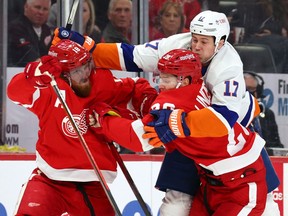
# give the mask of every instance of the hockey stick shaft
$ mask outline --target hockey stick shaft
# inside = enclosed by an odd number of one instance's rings
[[[66,102],[65,101],[63,96],[60,91],[56,82],[52,76],[52,79],[51,84],[58,98],[63,106],[66,113],[73,127],[73,128],[77,134],[81,144],[84,149],[87,156],[99,180],[111,204],[115,212],[118,216],[122,216],[122,215],[108,186],[105,179],[102,174],[90,150],[83,136],[80,131],[78,126],[75,121],[71,112]]]
[[[109,146],[112,153],[114,157],[118,163],[125,177],[133,192],[146,216],[152,216],[146,204],[136,186],[123,161],[113,142],[109,142]]]
[[[74,0],[72,4],[72,5],[69,15],[68,20],[66,25],[66,29],[71,30],[74,20],[77,10],[79,3],[80,0]]]

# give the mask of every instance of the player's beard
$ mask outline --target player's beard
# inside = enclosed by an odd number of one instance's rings
[[[79,83],[76,83],[72,81],[72,88],[77,96],[82,97],[88,97],[90,94],[92,87],[91,82],[89,78],[81,80]]]

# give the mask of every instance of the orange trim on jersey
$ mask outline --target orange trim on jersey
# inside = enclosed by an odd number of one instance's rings
[[[116,43],[100,43],[98,44],[97,44],[95,49],[92,54],[96,67],[105,68],[110,69],[121,70],[121,66],[120,63],[118,50],[117,45]]]
[[[206,108],[203,109],[189,112],[186,118],[186,122],[188,127],[189,127],[191,133],[190,137],[221,137],[228,134],[227,128],[226,127],[216,115],[210,110]]]
[[[258,116],[260,113],[261,112],[259,104],[257,99],[254,97],[255,109],[254,113],[254,117]]]

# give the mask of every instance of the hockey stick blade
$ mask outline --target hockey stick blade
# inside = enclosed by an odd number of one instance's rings
[[[74,20],[77,10],[79,4],[79,0],[74,0],[69,14],[68,20],[66,25],[66,29],[71,30]]]

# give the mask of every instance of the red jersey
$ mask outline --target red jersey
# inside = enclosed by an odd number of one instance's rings
[[[147,151],[153,148],[148,142],[148,140],[141,137],[145,132],[143,128],[144,125],[142,121],[153,120],[149,118],[150,114],[141,119],[133,121],[127,119],[111,116],[105,117],[102,124],[101,133],[105,134],[108,138],[118,143],[124,147],[130,149],[134,151],[139,152]],[[203,83],[190,85],[177,89],[161,92],[154,101],[151,106],[151,109],[172,109],[179,108],[180,106],[186,110],[196,110],[206,107],[210,104],[210,95],[207,90]],[[189,100],[183,100],[183,95],[189,95]]]
[[[192,137],[178,138],[174,141],[166,145],[167,150],[171,151],[176,148],[185,155],[193,159],[196,163],[205,168],[213,171],[214,175],[219,175],[237,170],[255,162],[264,146],[265,142],[259,135],[250,131],[236,122],[235,126],[230,130],[220,125],[212,125],[206,122],[198,122],[197,134]],[[209,112],[211,108],[209,107],[211,99],[207,89],[204,85],[194,84],[174,90],[171,90],[160,93],[151,106],[152,109],[173,109],[180,108],[188,112],[192,110],[198,110],[198,112]],[[115,117],[105,117],[102,125],[104,134],[121,145],[127,148],[134,142],[133,150],[143,151],[151,149],[147,140],[143,140],[142,136],[144,132],[142,121],[138,120],[131,123],[131,120],[127,120]],[[204,129],[201,127],[205,125]]]
[[[7,96],[14,102],[25,107],[37,115],[39,119],[39,129],[38,134],[39,138],[36,145],[36,159],[37,165],[46,176],[53,180],[82,182],[97,181],[98,179],[71,123],[66,113],[52,87],[49,87],[41,89],[33,87],[27,80],[24,73],[20,73],[13,77],[7,88]],[[96,73],[91,73],[92,88],[90,96],[83,98],[76,95],[68,84],[63,79],[57,79],[58,86],[91,152],[97,164],[101,170],[107,182],[111,183],[116,176],[116,162],[110,151],[105,138],[101,135],[97,135],[89,129],[85,119],[86,113],[91,105],[96,102],[104,102],[112,106],[125,107],[134,99],[140,101],[138,89],[143,89],[135,87],[140,83],[141,86],[145,86],[154,90],[147,81],[141,78],[134,78],[116,79],[109,70],[97,69]],[[133,99],[134,94],[138,97]],[[136,105],[135,101],[131,103]]]

